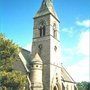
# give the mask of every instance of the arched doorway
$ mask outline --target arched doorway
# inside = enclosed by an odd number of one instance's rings
[[[58,87],[56,86],[55,85],[53,90],[58,90]]]
[[[65,87],[63,83],[62,84],[62,90],[65,90]]]

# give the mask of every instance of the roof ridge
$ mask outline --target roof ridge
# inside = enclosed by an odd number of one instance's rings
[[[24,50],[31,53],[30,51],[22,47],[18,47],[22,50]]]

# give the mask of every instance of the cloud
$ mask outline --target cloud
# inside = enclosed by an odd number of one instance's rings
[[[73,60],[74,55],[75,57],[75,48],[67,48],[63,47],[62,50],[63,48],[62,54],[62,58],[61,56],[62,60],[63,65],[65,63],[66,65],[70,64]]]
[[[89,61],[87,57],[85,58],[82,60],[81,60],[73,65],[67,67],[67,69],[70,74],[74,79],[76,82],[85,81],[89,81],[90,80],[89,75]]]
[[[89,51],[90,45],[89,40],[90,42],[89,37],[90,33],[88,30],[84,31],[81,32],[77,41],[76,47],[74,48],[70,47],[70,48],[67,47],[66,49],[65,46],[63,50],[64,54],[62,58],[64,63],[66,63],[65,67],[67,64],[67,69],[72,77],[73,77],[75,81],[79,82],[80,81],[89,81],[90,80],[89,77],[89,63],[90,65],[89,58],[89,53],[90,55]]]
[[[76,21],[76,24],[79,26],[83,26],[87,28],[89,28],[90,26],[90,20],[84,20],[82,21]]]
[[[32,43],[30,43],[26,45],[25,48],[27,50],[31,51],[32,45]]]
[[[87,56],[89,56],[89,50],[90,46],[89,43],[90,45],[89,41],[90,41],[89,39],[90,35],[89,37],[90,33],[89,31],[83,31],[85,32],[81,32],[79,41],[77,45],[77,53]]]
[[[69,28],[63,28],[62,27],[61,32],[67,33],[71,38],[75,32],[73,28],[73,27]]]
[[[72,28],[68,29],[69,28],[63,28],[61,31],[72,34],[73,33]]]

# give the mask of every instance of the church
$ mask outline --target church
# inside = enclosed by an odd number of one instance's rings
[[[28,81],[28,90],[77,90],[77,87],[75,81],[73,79],[62,65],[61,62],[61,58],[60,53],[61,55],[61,49],[60,45],[61,45],[59,38],[60,37],[59,26],[60,21],[54,9],[53,2],[52,0],[42,0],[42,3],[40,8],[36,14],[35,14],[34,18],[33,35],[32,46],[32,50],[31,52],[26,50],[22,48],[19,54],[19,60],[16,61],[13,66],[14,66],[14,68],[21,71],[25,74],[27,75]]]

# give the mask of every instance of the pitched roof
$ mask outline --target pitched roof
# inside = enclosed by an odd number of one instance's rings
[[[22,54],[28,63],[29,61],[30,63],[31,57],[31,52],[23,48],[20,48]]]
[[[59,20],[56,13],[54,9],[53,2],[52,4],[51,0],[43,0],[42,4],[39,10],[36,14],[34,18],[35,18],[45,15],[50,14],[53,15],[59,22]]]
[[[75,81],[73,79],[64,67],[62,65],[61,70],[61,77],[62,81],[66,82],[75,83]]]
[[[20,48],[20,50],[19,57],[23,64],[27,72],[29,72],[29,70],[27,66],[31,60],[31,56],[30,51],[27,50],[23,48]]]

